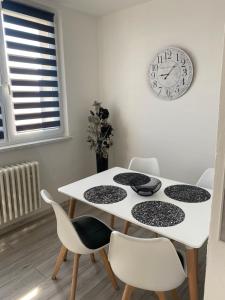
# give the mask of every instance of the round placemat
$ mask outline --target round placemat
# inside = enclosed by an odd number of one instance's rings
[[[182,209],[172,204],[160,201],[147,201],[135,205],[132,210],[132,214],[135,219],[144,224],[152,226],[161,227],[168,227],[176,225],[180,223],[184,220],[185,216],[185,214]]]
[[[117,183],[124,185],[128,185],[131,186],[131,185],[135,186],[147,184],[150,180],[150,177],[147,176],[139,173],[129,172],[125,173],[121,173],[113,177],[113,180]]]
[[[196,186],[186,185],[174,185],[167,187],[164,191],[164,192],[168,197],[178,201],[190,203],[198,203],[206,201],[210,199],[211,197],[210,193],[204,189],[201,188]]]
[[[87,201],[98,204],[110,204],[118,202],[123,200],[127,196],[127,192],[123,189],[119,187],[110,185],[100,185],[102,186],[97,186],[90,189],[84,192],[84,197]]]

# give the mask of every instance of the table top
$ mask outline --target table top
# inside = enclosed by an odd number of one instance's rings
[[[197,203],[186,203],[171,199],[165,195],[164,190],[167,186],[178,184],[183,184],[183,183],[155,176],[151,177],[159,178],[162,183],[161,189],[156,193],[151,196],[146,197],[140,196],[136,193],[128,186],[117,184],[113,179],[114,176],[120,173],[127,172],[134,172],[130,170],[118,167],[115,167],[104,172],[99,173],[59,188],[58,191],[66,195],[111,214],[128,221],[139,226],[157,233],[163,236],[181,243],[191,248],[200,248],[208,238],[211,212],[211,208],[212,196],[208,201]],[[137,204],[146,201],[161,201],[171,203],[179,207],[184,211],[185,215],[184,221],[177,225],[168,227],[158,227],[146,225],[136,220],[132,215],[131,210]],[[118,186],[126,190],[127,196],[124,200],[111,204],[97,204],[87,201],[84,197],[84,192],[89,189],[99,185],[111,185]],[[212,189],[207,191],[212,195]],[[145,175],[152,176],[149,173]]]

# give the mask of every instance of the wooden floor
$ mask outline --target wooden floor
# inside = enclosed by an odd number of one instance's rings
[[[57,281],[52,281],[50,277],[60,245],[56,232],[56,225],[54,215],[47,217],[7,235],[0,237],[0,299],[3,300],[45,300],[49,299],[54,300],[64,300],[68,298],[71,281],[72,263],[72,255],[69,254],[67,263],[65,262],[59,274]],[[96,256],[97,260],[96,264],[91,263],[89,256],[81,256],[78,281],[77,295],[76,300],[120,300],[124,286],[122,282],[119,282],[120,290],[116,291],[112,288],[104,269],[100,258]],[[199,278],[200,300],[203,300],[203,294],[205,271],[205,267],[206,245],[200,250],[199,265]],[[77,207],[76,215],[89,214],[94,215],[105,221],[109,221],[109,216],[101,211],[92,208],[79,203]],[[135,290],[131,300],[152,300],[157,297],[151,292],[140,290]],[[151,232],[132,225],[128,234],[139,237],[152,237]],[[188,300],[187,281],[178,290],[182,300]],[[123,222],[117,218],[116,225],[116,229],[121,230]],[[176,247],[183,249],[180,245]],[[168,295],[168,300],[172,299]]]

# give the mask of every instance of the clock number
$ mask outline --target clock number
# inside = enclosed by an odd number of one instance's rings
[[[172,54],[171,50],[167,50],[165,53],[165,60],[170,59],[171,59],[172,55]]]
[[[158,95],[160,95],[162,90],[162,87],[161,86],[157,88],[159,89]]]
[[[171,95],[171,91],[168,89],[166,89],[166,94],[169,98]]]
[[[185,81],[184,77],[182,81],[183,85],[185,85]]]
[[[158,65],[156,64],[154,65],[152,65],[152,70],[153,72],[157,72],[158,70]]]
[[[185,76],[189,75],[187,73],[187,69],[185,67],[183,70],[184,76]]]
[[[179,95],[180,89],[178,85],[175,90],[175,93],[178,93]]]
[[[177,62],[179,61],[179,56],[178,52],[176,56]]]
[[[183,58],[182,57],[181,62],[181,63],[184,68],[186,61],[184,58]]]
[[[157,88],[157,81],[155,81],[157,80],[153,81],[153,88]]]
[[[152,72],[151,75],[152,78],[156,78],[156,73],[154,72]]]
[[[163,62],[163,58],[162,55],[160,56],[158,56],[158,63],[162,63]]]

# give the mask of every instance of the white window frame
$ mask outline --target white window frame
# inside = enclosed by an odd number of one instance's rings
[[[13,104],[11,96],[11,89],[10,84],[9,69],[7,65],[6,49],[3,25],[3,14],[0,0],[0,14],[1,18],[0,27],[0,38],[5,42],[0,44],[0,57],[1,61],[0,66],[0,70],[3,86],[0,86],[0,100],[2,103],[2,111],[4,130],[4,139],[0,143],[0,151],[6,147],[13,147],[40,142],[49,140],[51,143],[54,139],[56,140],[69,137],[67,105],[66,85],[65,78],[63,41],[61,16],[58,10],[32,1],[22,1],[18,0],[15,2],[21,3],[54,13],[55,17],[54,22],[56,50],[56,55],[58,78],[59,105],[60,113],[60,128],[39,130],[32,130],[29,132],[25,132],[17,133],[14,121]]]

